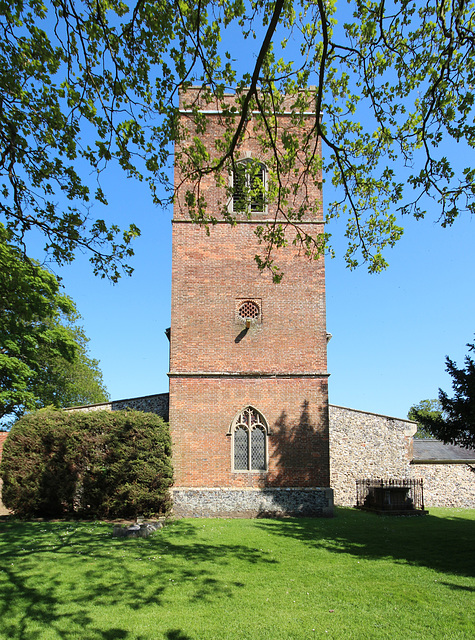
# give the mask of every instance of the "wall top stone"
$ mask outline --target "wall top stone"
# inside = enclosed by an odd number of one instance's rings
[[[351,408],[345,406],[332,404],[330,402],[329,407],[333,407],[336,409],[340,409],[346,411],[363,414],[380,417],[389,420],[394,420],[400,422],[404,422],[414,426],[417,431],[417,423],[411,420],[405,418],[401,418],[373,412]]]
[[[94,411],[114,411],[126,409],[128,408],[146,412],[155,413],[159,415],[166,420],[168,420],[169,398],[169,393],[162,393],[144,396],[92,404],[72,407],[65,409],[67,411],[87,412]]]

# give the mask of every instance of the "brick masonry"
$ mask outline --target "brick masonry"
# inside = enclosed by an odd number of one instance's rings
[[[285,274],[282,284],[275,285],[269,272],[259,273],[253,257],[262,250],[255,235],[256,228],[277,214],[271,202],[267,211],[239,216],[233,227],[222,220],[227,198],[225,187],[217,185],[213,177],[205,177],[200,183],[200,193],[206,198],[210,212],[218,222],[208,231],[191,223],[183,194],[194,187],[192,180],[180,173],[179,161],[175,166],[175,184],[180,185],[175,202],[173,226],[170,380],[170,423],[173,445],[176,496],[202,495],[180,491],[212,489],[232,489],[229,496],[252,496],[249,509],[255,513],[263,489],[306,487],[320,490],[329,488],[328,413],[326,346],[325,280],[324,260],[310,261],[292,244],[277,252],[275,258]],[[261,472],[233,471],[231,426],[234,418],[248,406],[254,407],[264,418],[270,431],[267,440],[267,469]],[[302,227],[314,234],[322,230],[321,190],[315,185],[302,186],[294,196],[293,206],[299,206],[306,194],[314,204],[314,209],[302,223]],[[212,156],[217,153],[215,143],[225,133],[226,125],[209,104],[205,106],[206,132],[200,132],[200,140]],[[255,121],[251,117],[238,149],[238,156],[256,158],[268,165],[272,160],[262,156]],[[240,302],[254,300],[260,309],[259,318],[247,327],[237,312]],[[176,158],[183,157],[195,131],[193,122],[184,109],[180,122],[186,133],[183,144],[176,147]],[[197,89],[180,96],[180,108],[186,107],[185,101],[199,100]],[[276,125],[282,130],[296,130],[289,117],[282,116]],[[314,123],[314,114],[298,135],[306,133]],[[229,508],[234,512],[238,503],[226,497]]]
[[[475,506],[474,473],[468,465],[411,465],[414,422],[328,405],[324,260],[309,261],[292,242],[292,231],[287,229],[289,245],[275,253],[276,262],[286,274],[282,283],[276,286],[268,273],[259,273],[252,257],[261,251],[255,233],[257,227],[274,218],[283,219],[270,205],[264,212],[238,216],[234,227],[222,219],[228,206],[225,186],[217,184],[211,174],[202,179],[200,188],[216,221],[209,232],[191,222],[185,203],[185,192],[194,187],[175,164],[175,184],[181,186],[175,199],[173,226],[172,311],[170,362],[170,393],[74,408],[79,411],[133,409],[155,412],[170,420],[174,453],[176,510],[180,512],[208,514],[311,513],[328,516],[332,502],[330,485],[335,490],[336,504],[355,504],[355,480],[364,477],[424,477],[427,506]],[[255,408],[264,416],[268,429],[265,472],[233,472],[231,422],[247,405]],[[296,211],[306,195],[316,205],[299,226],[314,236],[323,230],[321,189],[316,184],[305,184],[292,197],[291,207]],[[207,130],[199,135],[212,160],[217,155],[216,144],[229,126],[217,112],[219,105],[201,103],[206,112]],[[176,158],[183,157],[195,128],[188,109],[190,103],[201,104],[198,88],[179,95],[184,143],[176,146]],[[258,141],[260,130],[251,116],[238,147],[238,156],[272,164],[271,157],[263,157]],[[315,114],[310,114],[306,123],[299,129],[286,114],[276,118],[278,146],[285,130],[304,137],[314,124]],[[247,328],[237,312],[242,300],[253,300],[259,305],[260,317]],[[232,105],[232,95],[225,98]],[[316,153],[322,154],[317,142]]]
[[[174,426],[172,430],[175,482],[177,487],[329,487],[328,435],[327,431],[326,380],[312,379],[303,381],[298,378],[217,378],[171,378],[170,383],[171,392],[176,389],[177,398],[174,409]],[[232,438],[230,427],[234,417],[248,405],[258,408],[269,426],[268,447],[268,469],[263,472],[232,472]]]
[[[8,432],[0,432],[0,462],[1,460],[3,448],[4,443],[8,435]],[[0,515],[6,515],[8,512],[1,501],[1,499],[2,479],[0,477]]]
[[[8,435],[8,432],[0,432],[0,458],[1,460],[1,455],[3,450],[3,446],[6,439]]]

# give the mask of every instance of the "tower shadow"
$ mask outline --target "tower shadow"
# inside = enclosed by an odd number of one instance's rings
[[[322,406],[312,416],[309,400],[304,400],[301,406],[299,418],[294,423],[283,410],[274,425],[269,436],[269,471],[262,481],[262,488],[283,489],[274,494],[274,500],[283,514],[289,511],[289,497],[292,503],[291,514],[312,515],[312,494],[309,489],[325,489],[330,486],[329,467],[328,411]],[[290,497],[288,490],[303,489]]]

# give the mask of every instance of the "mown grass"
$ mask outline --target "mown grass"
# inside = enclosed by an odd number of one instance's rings
[[[381,517],[341,508],[334,519],[234,520],[177,520],[147,539],[112,539],[112,525],[100,523],[0,521],[0,638],[25,640],[142,640],[271,639],[358,638],[451,639],[475,637],[475,510],[433,510],[425,518],[399,518]]]

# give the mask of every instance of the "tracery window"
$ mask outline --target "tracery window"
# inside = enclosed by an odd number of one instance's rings
[[[232,207],[234,212],[238,213],[261,212],[265,211],[266,171],[265,165],[252,159],[245,159],[235,164],[233,175],[233,190]]]
[[[267,425],[262,415],[252,407],[246,407],[235,419],[232,426],[233,448],[233,465],[234,471],[264,471],[267,467]]]

